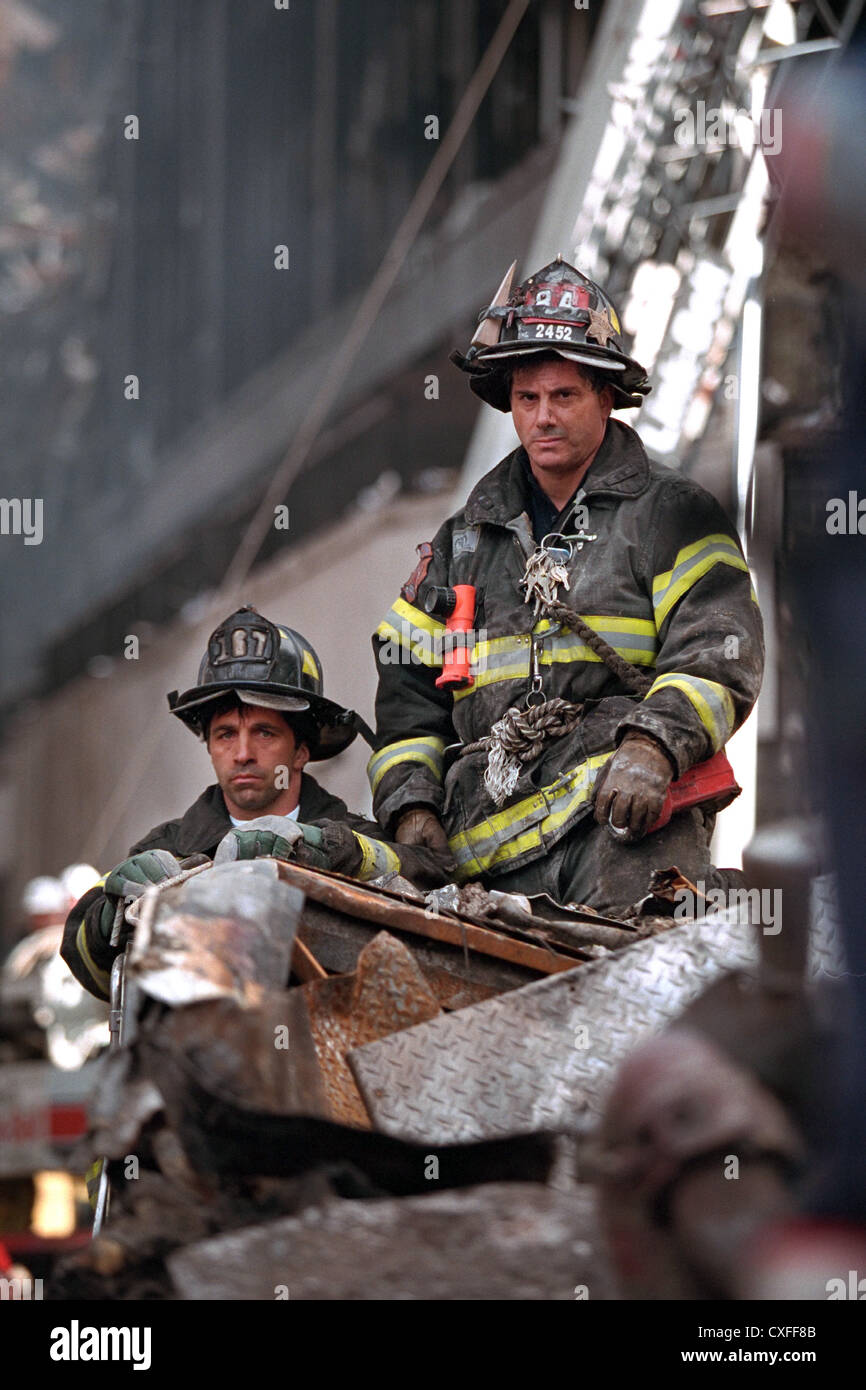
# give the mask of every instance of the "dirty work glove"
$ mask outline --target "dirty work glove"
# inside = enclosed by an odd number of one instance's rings
[[[101,910],[99,923],[101,933],[107,940],[111,937],[118,899],[138,898],[150,887],[173,877],[182,871],[177,857],[162,848],[138,853],[121,862],[106,878],[103,888],[107,901]]]
[[[214,860],[215,864],[266,857],[272,857],[290,860],[294,857],[294,844],[303,838],[302,828],[296,823],[284,817],[264,816],[247,822],[243,827],[235,827],[225,835],[217,848]]]
[[[421,846],[448,854],[449,850],[447,835],[437,815],[430,809],[416,807],[403,815],[397,825],[394,836],[397,843],[409,845]]]
[[[293,847],[293,860],[302,866],[317,869],[327,869],[335,867],[331,862],[330,845],[332,826],[328,827],[328,844],[322,828],[298,822],[298,826],[302,837],[297,840]],[[354,839],[346,827],[339,825],[332,828],[338,831],[345,828],[350,838]]]
[[[642,839],[661,813],[666,793],[674,775],[674,768],[660,744],[650,737],[631,731],[605,766],[597,782],[595,812],[595,821],[626,832],[613,837],[627,843]]]

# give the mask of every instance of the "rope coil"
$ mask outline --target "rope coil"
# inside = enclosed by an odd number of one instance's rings
[[[558,697],[521,710],[512,706],[492,727],[491,734],[461,749],[461,757],[483,750],[489,754],[484,779],[486,789],[497,806],[502,806],[516,785],[522,765],[532,760],[540,752],[547,739],[561,737],[573,731],[581,720],[584,706]]]
[[[559,698],[544,700],[536,647],[533,641],[532,691],[524,708],[512,707],[492,726],[490,734],[462,749],[460,756],[486,750],[488,757],[484,780],[485,788],[497,807],[501,807],[514,790],[523,765],[536,757],[548,739],[561,737],[573,731],[582,718],[584,706]],[[597,632],[557,597],[559,586],[569,587],[568,574],[564,565],[543,542],[528,559],[522,586],[526,590],[524,602],[535,601],[535,622],[541,616],[577,633],[589,649],[611,670],[630,693],[643,698],[651,687],[652,678],[624,658]],[[542,703],[531,703],[534,697]]]
[[[480,751],[487,751],[488,760],[484,778],[485,787],[497,807],[501,807],[514,790],[523,765],[537,756],[548,739],[561,737],[574,731],[582,718],[584,706],[556,697],[526,708],[511,707],[492,727],[490,734],[462,748],[460,757]],[[548,599],[539,604],[545,617],[575,631],[589,648],[602,660],[632,694],[644,697],[652,684],[652,678],[620,656],[610,644],[578,615],[557,599]]]

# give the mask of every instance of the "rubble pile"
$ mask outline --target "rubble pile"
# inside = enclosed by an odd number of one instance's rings
[[[608,1298],[618,1296],[595,1205],[622,1182],[622,1158],[606,1148],[603,1119],[616,1072],[635,1050],[715,991],[729,969],[753,971],[758,954],[754,930],[733,913],[681,926],[666,918],[648,928],[454,885],[424,898],[400,880],[371,886],[272,859],[214,866],[144,896],[126,961],[122,1043],[106,1059],[86,1157],[105,1156],[112,1190],[108,1218],[94,1242],[62,1264],[49,1291],[53,1298],[164,1299],[203,1298]]]

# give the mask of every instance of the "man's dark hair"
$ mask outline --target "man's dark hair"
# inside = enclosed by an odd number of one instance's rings
[[[510,398],[515,372],[523,368],[539,365],[548,362],[558,362],[569,361],[555,351],[545,351],[528,356],[516,355],[514,361],[501,368],[509,399]],[[598,396],[604,388],[613,384],[611,374],[601,369],[579,363],[574,363],[581,375],[589,384]]]
[[[250,708],[246,703],[241,701],[233,691],[226,694],[204,706],[199,719],[199,725],[204,741],[207,742],[212,721],[218,716],[237,709]],[[304,713],[276,710],[268,711],[279,716],[293,732],[297,743],[310,743],[316,733],[316,725],[312,717]]]

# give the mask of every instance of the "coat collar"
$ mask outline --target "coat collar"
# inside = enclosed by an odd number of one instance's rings
[[[177,846],[175,853],[182,858],[197,853],[211,853],[223,837],[232,827],[221,790],[216,783],[204,791],[182,817],[177,828]]]
[[[213,784],[203,792],[181,818],[177,831],[177,852],[180,857],[213,851],[221,839],[233,828],[219,784]],[[344,803],[323,789],[311,775],[302,773],[298,820],[305,823],[325,818],[340,819],[347,813]]]
[[[621,421],[610,419],[603,442],[584,480],[583,486],[586,499],[595,495],[608,494],[624,497],[637,497],[647,489],[650,483],[650,466],[643,444],[635,431]],[[521,445],[484,476],[472,491],[464,509],[466,521],[471,525],[486,523],[505,525],[526,510],[528,501],[523,470],[526,455]]]

